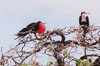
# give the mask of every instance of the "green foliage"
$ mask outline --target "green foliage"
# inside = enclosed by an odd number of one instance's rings
[[[19,66],[35,66],[33,64],[29,64],[23,63],[23,64]]]
[[[25,63],[21,65],[19,66],[27,66],[29,65]]]
[[[67,49],[63,51],[63,55],[66,56],[67,54]]]
[[[78,59],[76,63],[77,64],[79,65],[77,66],[93,66],[93,62],[91,62],[84,60]]]
[[[48,48],[50,53],[50,51],[55,51],[54,47],[50,46]]]
[[[69,60],[70,59],[73,57],[69,55],[67,56]]]
[[[48,62],[46,66],[50,66],[54,64],[53,63],[51,60],[50,62]]]
[[[67,51],[67,49],[63,51],[63,56],[67,56],[68,59],[71,59],[73,57],[70,55],[71,53]]]

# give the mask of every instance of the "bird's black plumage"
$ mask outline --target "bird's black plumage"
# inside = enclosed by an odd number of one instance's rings
[[[86,22],[82,22],[82,16],[80,16],[79,19],[79,25],[82,25],[89,26],[89,18],[90,17],[86,16]]]
[[[87,33],[88,32],[89,22],[89,18],[86,14],[85,12],[81,12],[81,16],[79,16],[79,24],[84,31],[84,33]]]
[[[41,23],[41,21],[37,21],[39,22],[35,22],[28,25],[24,28],[18,32],[17,36],[18,36],[16,39],[21,37],[22,38],[28,34],[28,32],[26,31],[32,30],[33,31],[37,31],[39,28],[39,23]],[[24,32],[24,33],[23,34],[23,32]]]
[[[85,12],[81,12],[81,15],[79,17],[79,25],[82,25],[89,26],[89,17],[85,15],[87,14]]]

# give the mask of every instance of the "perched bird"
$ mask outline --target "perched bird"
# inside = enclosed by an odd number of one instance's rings
[[[18,32],[17,36],[19,36],[15,39],[20,38],[22,38],[26,36],[29,32],[27,31],[31,30],[39,34],[44,33],[46,29],[46,28],[45,24],[40,21],[36,22],[35,22],[28,25],[24,28]]]
[[[81,15],[79,17],[79,24],[86,34],[88,32],[89,22],[89,18],[86,14],[88,13],[85,12],[81,12]]]
[[[79,16],[79,25],[82,25],[89,26],[89,19],[85,12],[81,12],[81,16]]]

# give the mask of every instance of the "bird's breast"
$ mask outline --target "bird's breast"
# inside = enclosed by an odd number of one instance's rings
[[[39,29],[37,31],[38,34],[44,33],[46,29],[46,27],[44,23],[39,23]]]

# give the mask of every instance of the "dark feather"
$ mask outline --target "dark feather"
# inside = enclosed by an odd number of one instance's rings
[[[89,26],[89,19],[87,15],[86,19],[86,22],[81,22],[82,18],[82,16],[80,16],[79,19],[79,25],[84,25]]]
[[[27,26],[28,29],[32,29],[36,23],[32,23],[28,25]]]
[[[21,32],[25,32],[29,30],[26,28],[24,28],[20,31],[19,32],[17,35],[18,37],[15,39],[22,38],[28,34],[28,33],[21,34]]]
[[[27,32],[25,31],[34,30],[32,31],[37,31],[39,28],[39,23],[38,22],[36,23],[32,23],[26,26],[27,27],[22,29],[22,31],[21,29],[17,35],[18,37],[16,39],[21,37],[22,38],[28,34]],[[22,32],[26,32],[27,33],[22,34],[24,33],[20,33]]]

